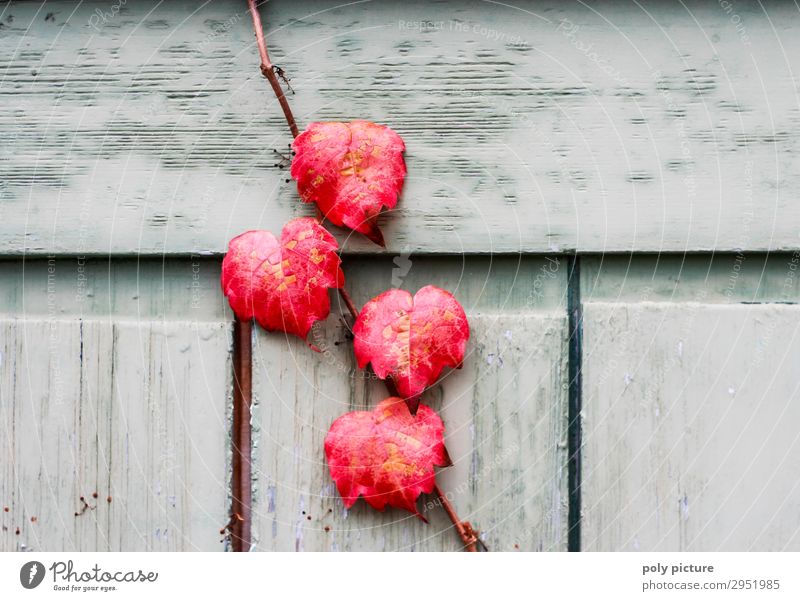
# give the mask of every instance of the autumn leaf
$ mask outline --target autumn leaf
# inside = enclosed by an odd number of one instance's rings
[[[430,385],[436,381],[445,366],[461,366],[469,336],[469,326],[463,308],[450,293],[435,286],[425,286],[412,298],[409,292],[395,289],[383,293],[365,304],[354,325],[354,349],[359,367],[364,368],[369,362],[380,379],[390,376],[400,394],[411,401],[410,406],[414,410],[414,400]]]
[[[383,236],[376,223],[381,207],[394,208],[406,174],[403,152],[406,146],[400,136],[388,127],[365,121],[354,121],[349,123],[333,122],[313,122],[293,142],[294,155],[290,173],[297,182],[300,195],[304,202],[316,202],[323,215],[337,226],[346,226],[364,234],[379,245],[384,246]]]
[[[283,331],[305,338],[314,322],[325,318],[330,312],[329,288],[338,288],[344,285],[344,277],[341,270],[336,241],[315,219],[300,218],[288,222],[282,230],[280,243],[269,231],[248,231],[231,240],[228,251],[223,261],[221,283],[232,309],[238,318],[244,320],[256,319],[265,329]]]
[[[436,412],[421,404],[415,416],[411,415],[405,402],[397,397],[390,397],[380,402],[373,411],[352,412],[339,417],[332,425],[325,439],[325,451],[332,477],[347,508],[351,507],[361,494],[373,508],[383,511],[387,505],[404,509],[420,517],[416,507],[416,500],[421,493],[431,493],[435,484],[434,466],[447,464],[443,440],[444,425]]]

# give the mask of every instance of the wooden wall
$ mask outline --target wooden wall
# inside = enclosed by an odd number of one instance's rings
[[[634,266],[622,258],[585,261],[582,288],[590,293],[584,304],[583,549],[592,550],[716,551],[721,550],[799,550],[800,526],[797,521],[800,496],[796,487],[800,436],[794,431],[800,404],[798,369],[800,357],[800,282],[796,274],[800,264],[800,252],[790,256],[758,257],[638,258]]]
[[[302,2],[270,1],[263,11],[274,61],[288,72],[295,94],[290,97],[299,122],[367,117],[392,125],[407,141],[409,174],[403,202],[385,220],[389,251],[459,252],[578,251],[790,250],[796,247],[800,210],[793,198],[800,188],[797,168],[798,93],[793,71],[800,52],[796,8],[789,2],[768,7],[736,6],[748,40],[717,3],[680,4],[660,1],[643,4],[536,2],[515,7],[486,2],[382,2],[345,5],[308,0]],[[229,237],[252,227],[279,228],[291,215],[306,214],[276,152],[285,153],[290,140],[277,103],[259,74],[251,26],[242,1],[125,3],[115,16],[105,18],[114,2],[12,3],[3,6],[4,103],[9,109],[0,116],[4,157],[0,252],[11,254],[38,252],[158,253],[223,252]],[[351,251],[375,252],[370,242],[352,238]]]
[[[133,260],[109,267],[108,262],[92,261],[83,266],[88,283],[76,299],[75,260],[26,261],[24,271],[11,261],[0,264],[4,312],[0,321],[0,505],[4,507],[0,547],[5,550],[205,550],[221,548],[219,530],[226,524],[229,509],[228,496],[230,365],[230,322],[215,315],[207,298],[187,313],[183,301],[194,287],[191,265],[163,264],[159,281],[155,269],[143,268]],[[201,271],[209,276],[219,268],[206,262]]]
[[[368,118],[391,125],[407,140],[409,176],[399,206],[383,218],[386,250],[339,230],[349,289],[359,305],[391,286],[414,290],[430,282],[452,290],[467,310],[473,330],[464,369],[448,375],[424,397],[444,417],[453,465],[439,479],[463,517],[477,524],[491,550],[566,550],[568,537],[569,326],[568,287],[582,298],[581,547],[586,550],[775,550],[800,548],[796,446],[800,237],[797,80],[800,18],[793,4],[623,3],[364,2],[343,6],[316,0],[271,0],[261,9],[273,58],[291,77],[291,102],[301,126],[313,120]],[[245,2],[53,2],[6,2],[0,6],[0,453],[1,550],[222,550],[220,530],[228,520],[230,464],[231,316],[219,289],[219,262],[229,238],[249,228],[279,229],[292,216],[309,215],[286,171],[289,133],[260,71]],[[348,410],[368,407],[384,393],[355,369],[340,306],[311,336],[321,355],[299,341],[257,331],[254,343],[254,548],[258,550],[450,550],[459,547],[439,508],[421,504],[429,526],[398,512],[344,511],[323,461],[322,440],[332,419]],[[582,276],[568,284],[567,256],[577,256]]]
[[[467,275],[460,260],[413,259],[401,285],[415,291],[432,278],[458,296],[470,319],[471,338],[463,369],[449,372],[439,384],[425,392],[422,401],[438,411],[446,424],[445,443],[455,466],[442,470],[439,482],[461,514],[481,528],[484,542],[494,550],[565,550],[567,529],[566,416],[566,315],[556,291],[564,285],[566,270],[554,273],[542,287],[542,297],[527,297],[546,262],[540,259],[472,259]],[[323,349],[322,357],[311,353],[303,342],[261,333],[257,336],[254,388],[258,403],[257,424],[256,548],[266,550],[457,550],[461,545],[443,511],[431,497],[419,504],[429,522],[428,526],[406,512],[390,510],[383,515],[360,503],[346,511],[329,476],[323,453],[324,436],[335,418],[348,411],[366,409],[387,396],[383,383],[368,379],[356,366],[343,320],[338,319],[311,335],[314,342]],[[369,299],[390,287],[393,276],[392,262],[387,259],[360,263],[357,270],[348,270],[348,288],[356,299]]]

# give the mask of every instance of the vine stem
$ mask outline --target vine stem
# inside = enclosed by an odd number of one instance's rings
[[[476,552],[479,539],[470,522],[466,521],[461,521],[457,515],[454,508],[445,494],[441,490],[435,483],[433,492],[438,498],[451,521],[456,529],[458,534],[465,546],[465,550],[471,552]]]
[[[249,9],[253,22],[261,63],[260,68],[263,75],[269,82],[282,109],[287,122],[292,134],[295,138],[299,135],[299,131],[287,100],[276,75],[272,64],[270,60],[264,35],[259,11],[255,0],[248,0]]]
[[[233,389],[232,440],[231,514],[229,524],[222,530],[229,533],[232,549],[236,552],[245,552],[251,549],[251,518],[252,490],[250,484],[252,477],[251,414],[252,388],[252,321],[237,319],[234,324],[233,344]]]
[[[299,130],[289,105],[269,57],[261,19],[256,0],[248,0],[249,11],[251,15],[261,61],[260,70],[270,84],[279,102],[292,135],[295,139],[299,134]],[[465,547],[465,551],[476,552],[479,540],[477,534],[469,522],[460,520],[445,493],[444,494],[436,483],[433,490],[454,526]],[[355,304],[343,285],[339,290],[339,294],[352,318],[356,321],[359,312]],[[391,380],[384,380],[390,395],[399,396]],[[322,216],[317,208],[317,219],[322,222]]]
[[[445,494],[441,490],[435,483],[433,491],[453,524],[464,545],[466,551],[473,552],[477,552],[478,537],[470,522],[460,520],[454,508]],[[346,291],[342,286],[339,290],[353,320],[357,319],[359,313],[352,300]],[[389,393],[393,396],[400,396],[394,384],[390,378],[383,381]],[[449,455],[445,449],[448,464],[452,465]]]

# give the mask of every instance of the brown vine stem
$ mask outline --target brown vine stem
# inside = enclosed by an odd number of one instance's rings
[[[458,533],[458,534],[465,546],[465,550],[471,552],[476,552],[479,540],[477,533],[473,528],[470,522],[460,520],[455,511],[446,494],[442,492],[437,483],[434,487],[434,493],[438,498]]]
[[[292,134],[295,138],[299,135],[299,131],[289,105],[269,57],[259,11],[255,0],[248,0],[249,9],[253,22],[261,63],[260,67],[262,73],[270,84],[281,107]]]
[[[262,22],[256,0],[247,0],[252,19],[261,62],[261,72],[270,84],[279,102],[293,137],[295,138],[300,134],[287,99],[281,87],[273,65],[270,60],[264,35]],[[433,490],[454,526],[467,551],[476,552],[479,538],[469,522],[461,521],[456,513],[454,508],[447,497],[436,484]],[[359,312],[351,297],[344,287],[340,287],[339,293],[353,320],[357,319]],[[398,396],[393,383],[389,380],[383,380],[391,396]],[[322,222],[322,216],[317,209],[317,219]]]
[[[251,511],[252,495],[251,482],[252,478],[251,437],[252,364],[252,321],[237,319],[234,324],[233,343],[233,406],[231,504],[230,523],[222,530],[223,535],[226,531],[230,538],[232,551],[245,552],[250,550],[251,542]]]
[[[359,312],[352,299],[346,290],[343,285],[339,290],[339,294],[348,310],[354,321],[357,319]]]
[[[464,545],[465,550],[471,552],[476,552],[479,541],[477,533],[473,528],[470,522],[460,520],[454,508],[445,494],[441,490],[436,483],[433,491],[453,524]],[[339,292],[342,293],[353,320],[357,318],[359,312],[345,290],[342,287]],[[395,396],[400,396],[394,384],[391,379],[385,379],[384,383],[390,395]],[[452,465],[446,449],[445,452],[448,465]]]

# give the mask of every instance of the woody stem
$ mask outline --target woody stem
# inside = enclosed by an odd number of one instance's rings
[[[299,131],[287,100],[274,71],[273,66],[270,60],[264,35],[259,11],[255,0],[248,0],[249,9],[252,19],[256,37],[261,63],[260,67],[263,75],[269,82],[281,107],[292,134],[295,138],[299,135]]]
[[[454,508],[445,494],[441,490],[438,485],[434,485],[434,493],[439,499],[447,514],[457,531],[465,546],[465,550],[471,552],[476,552],[478,538],[470,523],[461,521],[457,515]]]
[[[269,82],[279,102],[290,130],[294,138],[300,134],[287,99],[281,87],[270,60],[264,35],[263,28],[256,0],[247,0],[254,27],[261,63],[261,72]],[[477,536],[469,522],[462,522],[458,517],[452,505],[436,484],[433,491],[439,498],[448,516],[452,522],[464,544],[467,551],[476,551]],[[344,287],[340,287],[338,292],[354,321],[358,316],[359,312],[351,297]],[[385,379],[385,383],[389,392],[393,396],[399,396],[391,379]],[[322,222],[322,216],[317,208],[317,219]]]
[[[353,320],[356,320],[358,316],[358,310],[349,294],[343,286],[339,289],[339,293]]]
[[[249,10],[251,14],[261,61],[261,71],[270,84],[279,102],[292,135],[295,139],[299,134],[299,130],[288,102],[278,80],[269,57],[260,14],[255,0],[248,0]],[[348,309],[355,319],[357,312],[347,292],[342,288],[339,293]],[[324,217],[318,207],[315,207],[317,220],[322,222]]]

